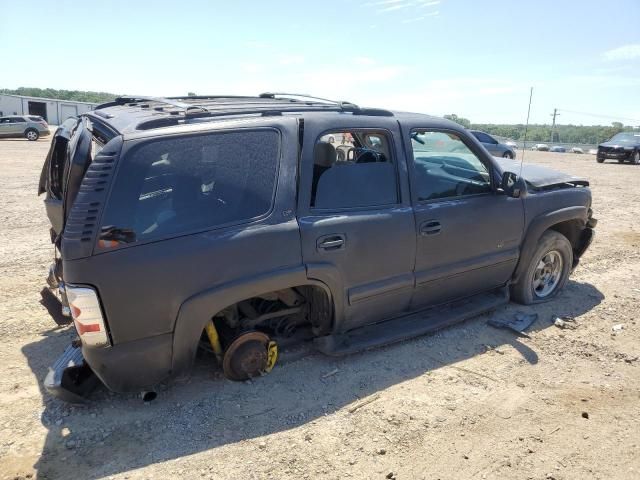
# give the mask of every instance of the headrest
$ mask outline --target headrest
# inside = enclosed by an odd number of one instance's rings
[[[319,142],[315,145],[314,152],[314,164],[320,166],[330,168],[328,167],[332,167],[336,160],[336,150],[334,146],[327,142]]]

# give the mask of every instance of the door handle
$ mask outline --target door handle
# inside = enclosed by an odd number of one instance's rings
[[[420,227],[420,233],[422,236],[435,235],[441,233],[441,225],[439,221],[432,220],[422,223]]]
[[[320,237],[317,241],[317,247],[319,250],[330,251],[339,250],[344,248],[345,244],[345,239],[344,235],[338,234],[333,234]]]

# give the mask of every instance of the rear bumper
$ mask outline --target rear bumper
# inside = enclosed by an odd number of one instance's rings
[[[44,387],[51,395],[71,403],[83,403],[91,392],[101,381],[109,389],[118,392],[138,392],[151,389],[170,375],[172,334],[167,334],[105,348],[82,348],[70,345],[49,369],[44,381]]]
[[[90,392],[98,385],[99,381],[85,362],[80,348],[70,344],[50,369],[44,380],[44,387],[50,394],[64,401],[72,403],[83,403]]]
[[[111,390],[117,392],[138,392],[151,389],[171,375],[173,334],[169,333],[106,347],[91,348],[83,347],[82,353],[87,363],[99,379]]]

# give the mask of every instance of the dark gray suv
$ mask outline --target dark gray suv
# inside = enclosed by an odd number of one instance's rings
[[[321,353],[343,355],[425,334],[514,300],[528,305],[552,299],[562,288],[594,236],[588,181],[541,167],[520,164],[493,158],[471,133],[453,122],[430,116],[359,107],[354,104],[279,94],[265,94],[255,97],[120,98],[63,124],[56,132],[42,172],[40,184],[57,253],[43,294],[59,324],[70,323],[60,307],[71,315],[78,336],[53,366],[44,384],[55,395],[78,402],[98,380],[118,392],[149,390],[163,380],[187,375],[200,347],[214,353],[227,378],[242,380],[267,372],[276,364],[279,342],[311,340]]]

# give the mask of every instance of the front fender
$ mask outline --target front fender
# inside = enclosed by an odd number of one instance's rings
[[[539,241],[544,232],[554,225],[570,220],[580,220],[583,226],[586,225],[588,217],[588,207],[584,206],[572,206],[549,212],[540,215],[531,221],[527,229],[521,249],[520,257],[513,276],[513,283],[518,282],[526,270],[537,247]]]

